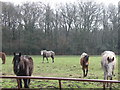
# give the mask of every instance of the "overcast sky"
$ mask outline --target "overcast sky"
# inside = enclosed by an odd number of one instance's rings
[[[79,0],[0,0],[0,1],[7,2],[11,2],[15,4],[20,4],[25,2],[29,2],[27,1],[32,2],[34,2],[32,1],[36,2],[40,1],[44,3],[49,3],[51,5],[55,5],[61,3],[68,3],[66,2],[71,3],[78,1]],[[118,1],[120,1],[120,0],[81,0],[84,1],[94,1],[100,3],[105,3],[103,4],[107,5],[111,3],[115,5],[117,5]]]

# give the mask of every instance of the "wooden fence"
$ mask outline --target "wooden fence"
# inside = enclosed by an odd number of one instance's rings
[[[94,82],[107,83],[120,83],[120,81],[114,80],[105,80],[91,79],[84,79],[74,78],[70,78],[56,77],[40,77],[26,76],[0,76],[0,78],[5,79],[25,79],[23,78],[30,79],[35,79],[48,80],[58,80],[59,85],[59,89],[61,90],[62,88],[61,80],[62,81],[76,81],[89,82]],[[18,89],[20,89],[19,84],[19,82],[17,82],[18,84]]]

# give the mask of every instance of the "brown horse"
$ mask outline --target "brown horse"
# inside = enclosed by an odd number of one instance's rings
[[[13,67],[14,73],[18,76],[31,76],[33,71],[33,59],[29,56],[21,56],[21,53],[14,53],[13,63]],[[23,79],[24,83],[24,88],[29,88],[30,79]],[[19,84],[20,88],[22,88],[22,81],[23,80],[19,79],[20,85]]]
[[[82,67],[83,72],[83,76],[86,77],[88,73],[88,69],[89,61],[88,63],[89,57],[86,53],[82,53],[80,61],[80,63]]]
[[[4,52],[0,52],[0,57],[2,60],[2,64],[5,64],[6,58],[6,54]]]

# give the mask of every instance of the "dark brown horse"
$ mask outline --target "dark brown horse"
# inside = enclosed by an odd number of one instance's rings
[[[2,60],[2,64],[5,64],[6,58],[6,54],[4,52],[0,52],[0,57]]]
[[[80,63],[82,67],[83,72],[83,76],[86,77],[88,73],[88,69],[89,61],[88,63],[89,57],[86,53],[82,53],[80,61]]]
[[[29,56],[21,56],[21,53],[14,53],[13,63],[13,67],[14,73],[18,76],[31,76],[33,71],[33,59]],[[24,88],[29,88],[30,79],[23,79],[24,83]],[[22,87],[22,79],[19,79],[20,85],[19,85],[21,89]]]

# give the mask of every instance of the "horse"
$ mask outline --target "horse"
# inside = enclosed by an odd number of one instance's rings
[[[108,80],[110,78],[111,81],[112,79],[112,78],[114,75],[114,70],[116,63],[116,57],[114,52],[110,51],[105,51],[101,54],[102,56],[101,65],[104,71],[104,80]],[[103,84],[104,89],[105,88],[105,84]],[[111,85],[110,83],[110,87],[111,89]],[[108,87],[108,82],[107,85]]]
[[[89,61],[88,63],[89,59],[89,55],[86,53],[82,53],[80,60],[80,63],[82,67],[83,72],[83,76],[86,77],[88,73],[88,69]]]
[[[13,62],[13,67],[14,73],[18,76],[31,76],[33,72],[33,61],[32,57],[24,55],[21,55],[21,53],[14,53]],[[23,79],[24,83],[24,88],[29,88],[30,79]],[[22,88],[22,79],[18,79],[19,83],[20,81],[19,87]]]
[[[2,64],[5,64],[6,58],[6,54],[4,52],[0,52],[0,57],[2,60]]]
[[[41,63],[44,63],[44,58],[46,58],[48,63],[50,63],[48,61],[48,57],[51,57],[52,59],[52,63],[54,63],[54,60],[55,52],[51,51],[43,50],[42,49],[41,54],[43,57],[43,62]]]

